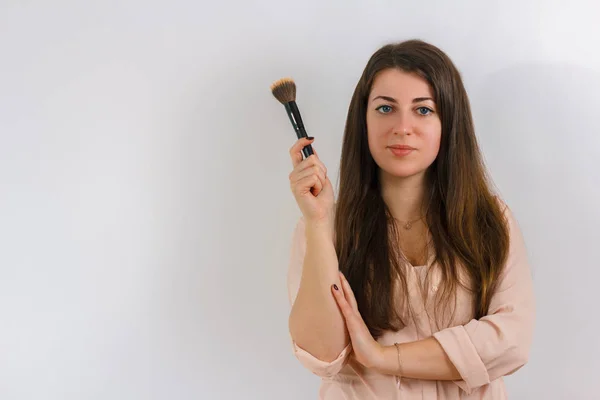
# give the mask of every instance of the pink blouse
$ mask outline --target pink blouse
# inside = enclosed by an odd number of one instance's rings
[[[455,381],[438,381],[411,379],[382,374],[364,367],[353,358],[350,343],[333,362],[323,362],[292,342],[294,354],[307,369],[321,378],[319,398],[324,400],[381,399],[506,399],[507,395],[502,377],[513,373],[527,363],[534,325],[534,300],[531,276],[524,241],[517,222],[509,208],[503,202],[510,229],[510,247],[508,259],[496,293],[492,299],[488,315],[478,320],[472,318],[472,301],[468,292],[459,286],[457,297],[457,305],[451,322],[441,326],[434,319],[434,301],[424,302],[421,293],[427,266],[406,267],[410,301],[417,316],[398,332],[388,331],[377,341],[385,346],[427,338],[432,336],[437,339],[463,379]],[[304,222],[301,217],[294,231],[288,277],[288,290],[291,305],[294,301],[299,287],[305,249]],[[434,264],[427,262],[432,270],[427,289],[429,298],[437,292],[440,275]]]

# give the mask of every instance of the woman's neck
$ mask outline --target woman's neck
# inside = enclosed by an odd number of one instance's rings
[[[402,178],[392,176],[380,170],[380,179],[382,196],[393,217],[398,220],[404,222],[416,220],[424,215],[427,205],[423,203],[426,191],[425,173],[421,173],[410,177]]]

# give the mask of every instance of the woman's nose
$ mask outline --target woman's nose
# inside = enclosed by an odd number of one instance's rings
[[[409,135],[411,132],[411,126],[410,117],[411,116],[400,113],[397,114],[397,119],[393,128],[393,131],[394,135],[402,135],[400,134]]]
[[[393,131],[394,135],[410,135],[411,133],[411,129],[406,125],[399,125],[395,126]]]

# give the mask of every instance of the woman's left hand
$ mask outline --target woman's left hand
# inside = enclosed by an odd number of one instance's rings
[[[341,288],[332,287],[332,291],[344,317],[351,341],[355,359],[367,368],[374,368],[379,365],[383,357],[383,346],[378,343],[373,337],[359,312],[356,300],[352,290],[344,275],[340,271]]]

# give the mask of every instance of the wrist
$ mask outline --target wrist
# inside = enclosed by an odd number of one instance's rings
[[[329,218],[321,218],[317,219],[306,219],[305,221],[306,233],[321,234],[325,233],[329,235],[334,232],[334,227],[332,223]]]
[[[401,366],[399,362],[398,353],[398,348],[394,345],[382,347],[378,359],[375,369],[384,374],[391,375],[401,375]]]

